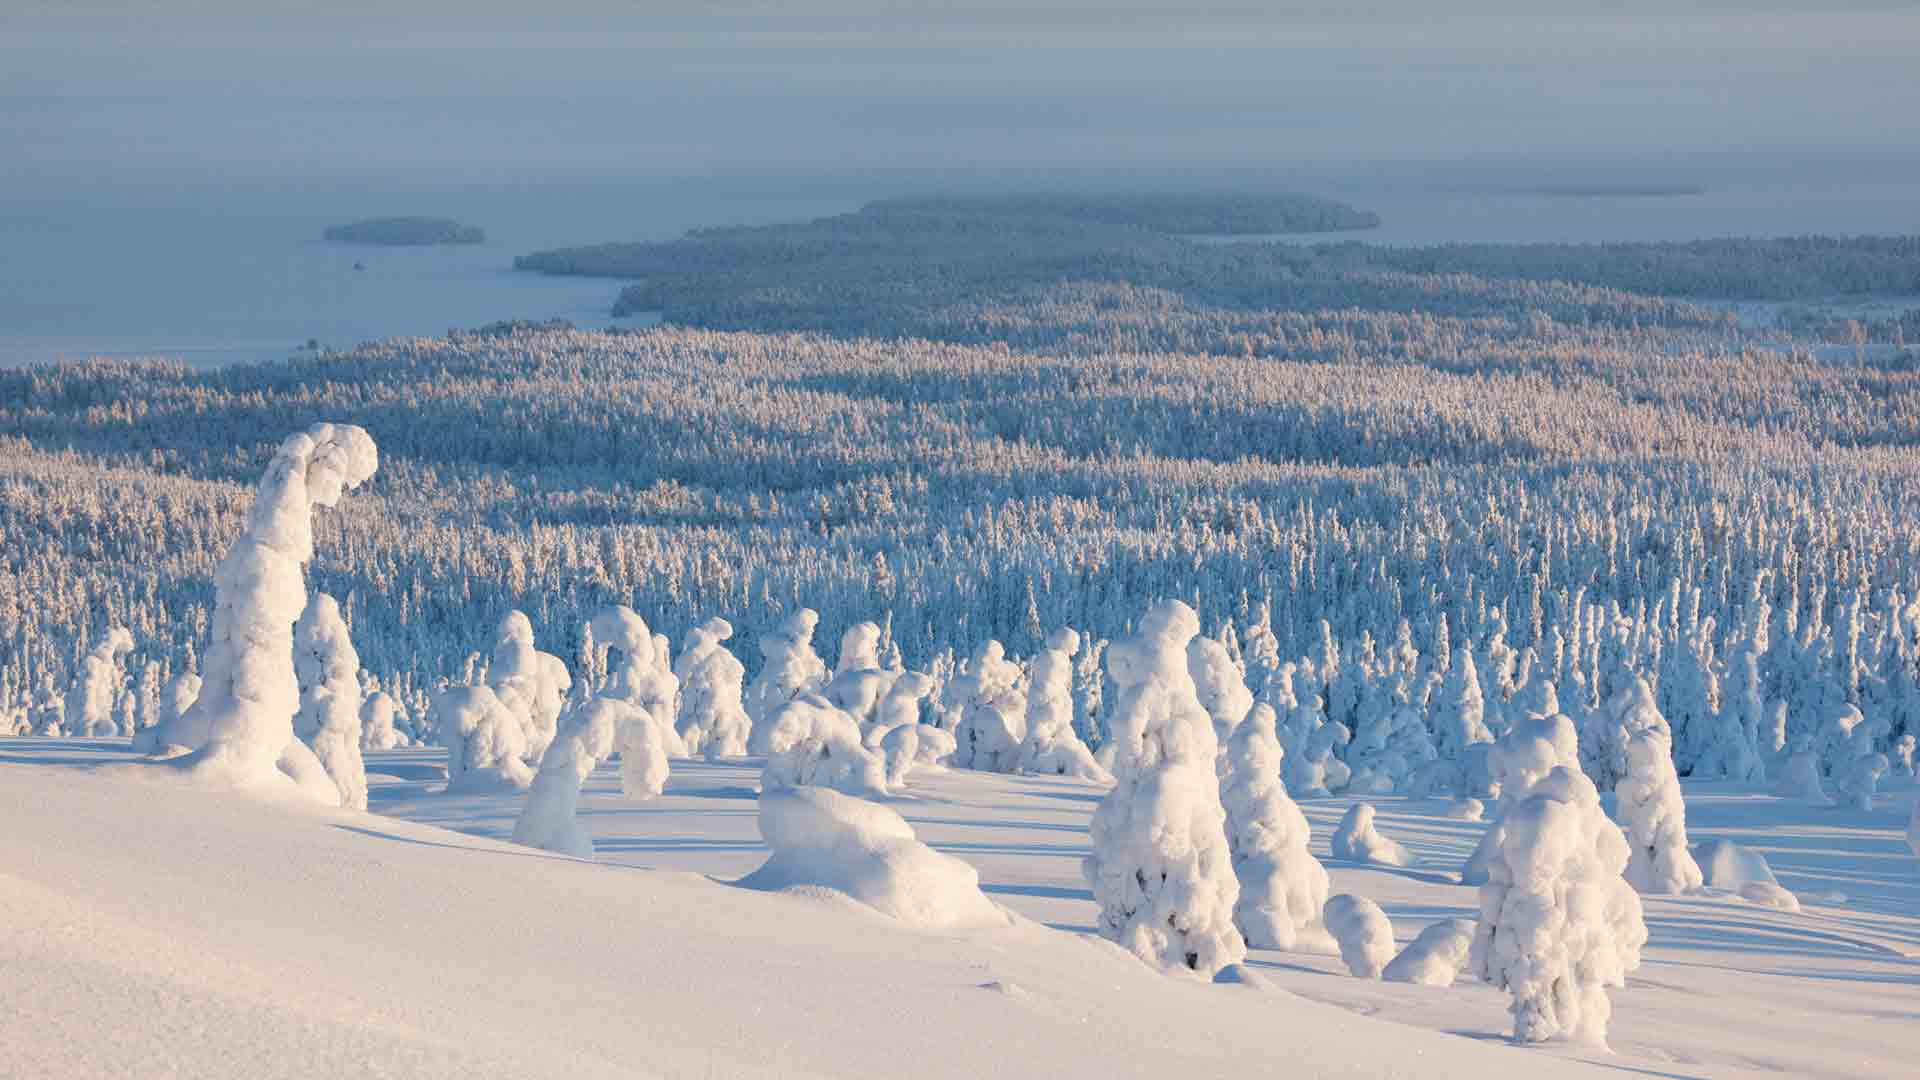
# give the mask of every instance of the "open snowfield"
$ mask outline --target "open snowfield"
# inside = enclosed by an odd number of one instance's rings
[[[1884,1077],[1908,1075],[1920,1053],[1920,867],[1902,836],[1915,788],[1891,783],[1870,814],[1810,807],[1712,784],[1686,788],[1693,839],[1731,838],[1762,851],[1805,908],[1793,915],[1725,897],[1646,898],[1646,962],[1614,996],[1613,1054],[1510,1046],[1505,995],[1469,979],[1444,990],[1352,979],[1332,956],[1254,952],[1250,963],[1279,993],[1166,979],[1090,933],[1096,911],[1079,869],[1099,788],[1074,781],[923,770],[891,801],[926,842],[977,867],[986,894],[1025,919],[1006,929],[938,932],[913,929],[830,894],[754,892],[728,885],[766,859],[755,816],[758,766],[676,761],[663,798],[625,801],[614,766],[591,777],[580,813],[600,852],[591,864],[508,844],[522,796],[443,796],[441,751],[369,753],[372,814],[283,806],[94,766],[129,759],[124,740],[0,739],[0,779],[9,821],[0,843],[0,1076],[880,1076],[1453,1076]],[[1437,803],[1380,797],[1378,826],[1420,859],[1406,870],[1333,861],[1326,841],[1352,798],[1301,800],[1336,891],[1366,895],[1387,910],[1400,944],[1437,919],[1475,915],[1475,890],[1451,883],[1482,827],[1441,817]]]

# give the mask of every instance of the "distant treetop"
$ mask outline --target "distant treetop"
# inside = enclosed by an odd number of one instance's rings
[[[1127,225],[1162,233],[1198,235],[1256,235],[1373,229],[1382,224],[1378,215],[1334,200],[1293,193],[1257,194],[1199,194],[1076,195],[1064,193],[1038,193],[1022,195],[974,196],[942,196],[881,200],[868,205],[869,210],[1050,218],[1113,225]]]

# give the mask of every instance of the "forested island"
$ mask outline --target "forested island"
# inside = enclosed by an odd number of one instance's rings
[[[477,244],[485,242],[485,233],[481,228],[462,224],[450,219],[423,217],[394,217],[369,220],[326,228],[324,240],[336,243],[388,246],[427,246],[447,244]]]
[[[1521,312],[1568,324],[1709,329],[1730,320],[1727,301],[1815,301],[1833,297],[1920,294],[1920,237],[1720,239],[1679,243],[1375,245],[1351,241],[1206,244],[1186,238],[1195,230],[1271,229],[1282,220],[1324,222],[1309,211],[1319,200],[1088,199],[1008,197],[882,200],[853,213],[801,223],[700,229],[666,242],[612,244],[539,253],[515,259],[520,270],[629,279],[612,310],[616,317],[657,311],[665,324],[711,329],[809,332],[1004,344],[1051,351],[1166,350],[1282,356],[1320,348],[1306,327],[1347,308],[1450,317],[1508,319]],[[1861,327],[1868,340],[1896,343],[1908,338],[1906,318]],[[1835,341],[1859,336],[1851,326],[1821,335]]]

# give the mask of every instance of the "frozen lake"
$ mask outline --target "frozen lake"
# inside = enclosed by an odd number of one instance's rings
[[[545,277],[511,270],[513,256],[546,248],[617,240],[669,238],[695,226],[792,220],[852,210],[861,200],[853,195],[735,195],[686,185],[623,190],[386,196],[244,195],[219,199],[152,196],[146,205],[81,201],[0,204],[0,367],[93,356],[168,356],[201,366],[281,359],[311,339],[334,349],[393,336],[434,336],[503,319],[566,319],[589,329],[613,324],[607,313],[620,287],[615,281]],[[1619,195],[1330,191],[1385,218],[1381,229],[1284,240],[1336,239],[1383,243],[1683,240],[1709,236],[1920,232],[1920,183],[1730,187],[1701,194]],[[484,245],[419,248],[358,247],[325,243],[319,238],[326,225],[401,213],[452,217],[487,230]]]

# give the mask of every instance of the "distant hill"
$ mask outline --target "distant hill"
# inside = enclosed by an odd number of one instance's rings
[[[1374,229],[1382,223],[1378,215],[1334,200],[1299,194],[1159,194],[1088,196],[1056,193],[1024,195],[927,197],[884,200],[871,204],[872,210],[987,215],[1002,217],[1050,218],[1109,225],[1126,225],[1161,233],[1201,235],[1265,235]]]
[[[389,246],[423,246],[445,244],[476,244],[485,242],[484,230],[448,219],[421,217],[396,217],[370,220],[326,228],[323,237],[329,242]]]

